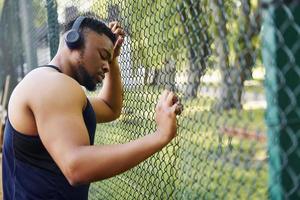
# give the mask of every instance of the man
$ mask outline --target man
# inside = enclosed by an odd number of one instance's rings
[[[56,55],[49,64],[31,71],[15,88],[10,99],[8,109],[8,118],[4,138],[3,163],[3,191],[5,200],[19,199],[87,199],[89,183],[111,177],[130,169],[160,150],[176,136],[176,113],[180,113],[182,108],[174,93],[165,90],[160,98],[156,108],[156,117],[157,129],[154,133],[125,144],[107,145],[97,146],[93,144],[96,123],[107,122],[117,119],[121,113],[122,103],[122,89],[119,65],[117,60],[125,34],[123,29],[118,22],[111,22],[108,27],[100,21],[91,17],[80,17],[67,25],[67,30]],[[103,81],[103,85],[98,97],[88,99],[80,85],[84,86],[89,90],[94,90],[97,84]]]

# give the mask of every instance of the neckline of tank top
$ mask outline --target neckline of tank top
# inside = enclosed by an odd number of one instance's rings
[[[49,67],[55,69],[59,72],[62,73],[61,69],[58,67],[54,65],[52,65],[46,64],[48,65],[39,66],[42,67]]]

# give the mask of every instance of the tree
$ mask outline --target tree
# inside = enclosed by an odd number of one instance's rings
[[[1,49],[0,62],[0,66],[2,66],[2,78],[9,74],[11,77],[9,92],[9,97],[12,91],[12,90],[16,85],[20,76],[20,72],[22,68],[23,63],[22,46],[21,34],[20,21],[19,16],[15,13],[18,13],[19,8],[18,1],[5,1],[3,7],[3,11],[1,16],[0,27],[4,27],[5,31],[1,31],[0,37]]]
[[[234,5],[237,1],[228,1],[227,7],[223,1],[211,1],[214,16],[218,16],[215,20],[216,30],[215,32],[217,48],[217,52],[222,79],[221,84],[221,97],[219,105],[219,109],[229,109],[233,108],[240,109],[242,108],[241,99],[242,93],[244,89],[244,80],[251,78],[252,68],[256,61],[256,57],[255,45],[253,39],[258,36],[260,26],[259,17],[257,10],[257,7],[251,8],[251,0],[241,0],[240,5],[236,8]],[[231,31],[229,35],[227,31],[227,25],[230,25]],[[230,61],[229,57],[234,57],[234,59]],[[236,9],[236,12],[231,12],[232,9]],[[233,16],[229,13],[234,13],[237,14]],[[228,23],[229,17],[231,21]]]
[[[222,80],[221,81],[221,101],[220,105],[223,109],[227,109],[229,107],[230,103],[230,96],[232,95],[231,91],[232,81],[230,78],[229,71],[230,73],[229,66],[229,47],[227,37],[227,29],[226,27],[227,21],[225,13],[226,13],[225,9],[224,0],[210,0],[210,4],[215,21],[213,28],[214,37],[216,46],[215,45],[216,50],[218,66],[219,66],[221,73]]]
[[[134,73],[142,70],[144,72],[143,83],[148,85],[150,76],[152,72],[154,76],[154,82],[166,85],[173,80],[174,74],[170,74],[167,72],[175,72],[175,70],[164,71],[171,65],[167,64],[173,62],[169,59],[176,60],[171,58],[176,56],[176,38],[179,32],[179,29],[176,25],[177,12],[176,8],[177,2],[168,0],[154,1],[149,1],[145,0],[137,1],[125,0],[121,2],[117,1],[109,1],[103,0],[102,3],[95,3],[92,10],[97,11],[101,11],[103,17],[110,19],[119,20],[125,28],[127,32],[127,38],[130,38],[130,52],[131,56],[130,61],[132,70]],[[105,7],[105,12],[102,11]],[[161,73],[165,76],[160,76]]]
[[[255,46],[253,39],[258,36],[260,28],[260,17],[259,12],[257,7],[251,9],[251,0],[241,0],[241,9],[239,13],[238,21],[240,25],[238,31],[237,36],[237,41],[234,47],[235,53],[234,68],[236,72],[232,74],[236,77],[236,82],[235,86],[233,90],[234,95],[230,107],[241,108],[241,99],[242,93],[244,89],[244,81],[248,79],[252,78],[252,69],[258,56],[256,55]],[[252,9],[254,14],[250,13]]]
[[[211,53],[210,44],[210,38],[208,32],[209,27],[208,22],[207,1],[200,2],[200,1],[187,0],[183,0],[179,7],[179,12],[181,24],[183,28],[183,33],[182,35],[185,39],[188,45],[187,47],[188,53],[189,64],[188,65],[188,84],[185,90],[185,97],[191,98],[195,98],[197,96],[197,92],[200,82],[200,78],[204,74],[207,67],[207,60]]]
[[[33,7],[32,0],[19,0],[19,5],[20,9],[19,10],[19,14],[21,29],[22,40],[24,49],[24,57],[26,65],[29,70],[33,69],[38,66],[37,65],[37,53],[34,41],[36,41],[36,33],[34,25],[33,11]],[[22,72],[22,77],[24,77],[25,73],[23,69]]]
[[[50,49],[50,53],[52,59],[55,55],[57,51],[59,43],[59,26],[58,19],[57,6],[57,2],[54,0],[46,0],[47,4],[46,3],[47,9],[48,28],[48,34]]]
[[[129,25],[130,25],[133,53],[133,67],[138,68],[142,66],[145,70],[144,82],[146,85],[150,73],[154,71],[154,84],[159,84],[168,85],[172,80],[174,83],[175,70],[166,68],[173,67],[179,63],[177,62],[173,65],[169,65],[172,61],[172,57],[176,57],[176,50],[178,45],[176,40],[179,32],[177,27],[175,26],[176,16],[176,8],[177,2],[167,0],[155,1],[146,1],[144,0],[133,3],[129,3],[123,16],[127,16]]]
[[[0,0],[0,17],[1,15],[4,2],[4,0]]]

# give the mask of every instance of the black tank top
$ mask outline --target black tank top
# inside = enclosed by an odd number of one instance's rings
[[[27,136],[15,130],[8,118],[6,124],[4,134],[3,157],[3,190],[4,200],[8,200],[15,199],[19,200],[32,199],[45,199],[43,200],[52,199],[88,199],[88,194],[89,184],[75,187],[71,186],[42,143],[39,136]],[[87,99],[87,104],[82,114],[83,114],[84,121],[89,134],[90,144],[93,145],[96,126],[96,117],[92,106]],[[62,71],[54,65],[46,65],[46,67],[50,67],[55,69],[60,72]]]

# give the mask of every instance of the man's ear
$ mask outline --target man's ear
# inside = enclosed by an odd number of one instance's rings
[[[64,48],[66,49],[66,54],[62,55],[66,57],[67,57],[67,58],[69,62],[72,66],[83,64],[83,55],[82,50],[78,49],[69,49],[66,44]]]

